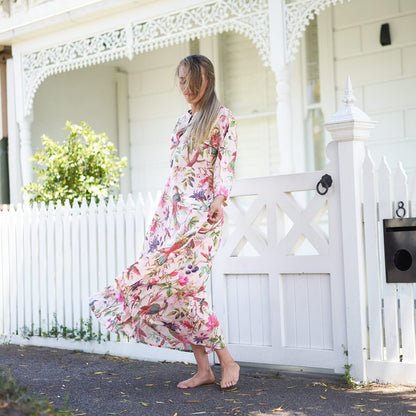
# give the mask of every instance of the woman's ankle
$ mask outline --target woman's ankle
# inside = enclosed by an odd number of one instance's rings
[[[199,366],[197,369],[197,373],[202,374],[213,374],[213,370],[212,370],[211,366],[205,367],[205,366],[201,368]]]
[[[226,347],[222,348],[224,349],[219,349],[215,350],[216,353],[220,362],[220,366],[224,366],[236,363]]]

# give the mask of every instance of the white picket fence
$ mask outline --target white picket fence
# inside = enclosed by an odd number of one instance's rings
[[[155,194],[128,196],[126,202],[121,198],[115,202],[111,197],[107,204],[102,200],[97,203],[93,200],[89,206],[85,201],[72,207],[67,202],[63,205],[59,202],[54,206],[20,204],[16,207],[4,207],[0,211],[0,342],[9,342],[69,349],[81,349],[88,352],[106,353],[138,359],[194,362],[192,354],[171,350],[153,348],[105,331],[91,315],[88,302],[89,296],[114,282],[114,278],[136,260],[141,250],[145,233],[160,197],[160,192]],[[88,336],[92,335],[93,341],[63,339],[64,330],[73,331],[77,335],[88,327],[88,323],[92,323]],[[57,329],[59,333],[57,338],[52,333]]]
[[[392,172],[385,158],[377,169],[368,152],[363,167],[363,217],[365,238],[366,278],[368,298],[368,350],[367,375],[370,380],[378,379],[386,382],[393,381],[402,383],[416,384],[416,367],[415,284],[409,283],[386,283],[386,274],[384,258],[383,219],[397,218],[397,211],[400,201],[403,203],[407,217],[416,216],[416,189],[410,194],[407,175],[400,163],[396,172]],[[412,183],[416,187],[416,174]],[[401,216],[404,211],[398,211]]]
[[[8,208],[4,207],[0,214],[0,250],[1,256],[0,277],[0,295],[1,303],[0,334],[49,333],[57,323],[71,329],[80,326],[81,321],[88,322],[90,315],[87,299],[91,294],[114,281],[114,277],[135,261],[142,245],[147,221],[155,207],[155,200],[150,194],[144,198],[139,194],[135,202],[130,194],[126,202],[121,198],[116,202],[110,197],[108,204],[102,200],[97,204],[93,199],[89,206],[85,200],[79,206],[77,202],[71,207],[67,201],[63,207],[60,202],[55,207],[35,204],[33,208],[26,204]],[[94,333],[99,331],[98,325],[94,319]]]

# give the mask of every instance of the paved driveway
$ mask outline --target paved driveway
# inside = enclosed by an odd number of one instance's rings
[[[416,388],[401,386],[374,386],[363,389],[349,389],[343,382],[342,377],[283,373],[266,370],[247,368],[242,369],[240,381],[237,387],[222,391],[217,384],[203,386],[190,390],[181,390],[176,387],[177,382],[190,376],[196,370],[195,366],[181,363],[149,362],[51,348],[0,344],[0,367],[9,367],[19,383],[28,385],[36,394],[45,394],[58,406],[62,406],[68,394],[70,406],[77,415],[99,416],[116,415],[186,416],[191,415],[229,415],[326,416],[346,416],[366,414],[397,416],[416,414]],[[214,366],[214,371],[219,381],[221,369]]]

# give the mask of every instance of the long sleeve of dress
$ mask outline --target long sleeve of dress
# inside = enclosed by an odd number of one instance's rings
[[[236,123],[231,113],[227,112],[226,114],[221,114],[219,120],[218,153],[214,168],[214,178],[213,182],[214,192],[214,196],[223,195],[227,201],[231,190],[235,169],[235,165],[237,149],[237,138]]]

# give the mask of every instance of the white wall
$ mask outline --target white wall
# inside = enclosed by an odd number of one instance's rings
[[[105,132],[109,138],[116,146],[118,145],[116,103],[116,68],[112,66],[99,65],[93,67],[72,71],[49,77],[41,85],[35,96],[34,105],[34,120],[32,124],[32,149],[34,153],[41,148],[41,135],[45,134],[54,140],[63,140],[68,134],[63,129],[67,120],[78,124],[85,120],[97,133]]]
[[[358,106],[378,122],[368,145],[377,163],[384,154],[393,166],[399,161],[403,162],[404,166],[412,170],[416,169],[416,56],[416,0],[354,0],[333,8],[335,71],[337,102],[340,107],[347,74],[350,74]],[[380,28],[383,23],[389,23],[392,45],[382,47],[379,42]]]
[[[129,117],[130,131],[130,154],[129,163],[131,171],[131,183],[133,193],[159,190],[163,188],[169,173],[169,155],[170,137],[178,117],[182,115],[189,107],[182,97],[175,81],[175,73],[176,67],[180,60],[188,54],[188,44],[181,44],[136,56],[132,61],[123,61],[121,68],[128,73]]]

